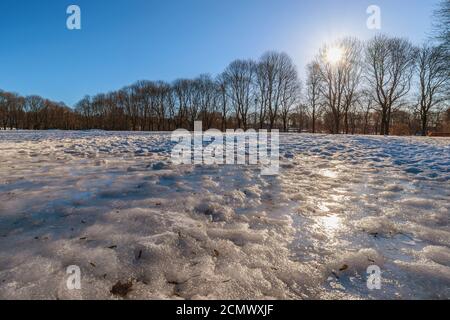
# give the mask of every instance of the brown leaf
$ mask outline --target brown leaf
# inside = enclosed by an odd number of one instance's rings
[[[110,292],[114,295],[122,297],[125,297],[132,289],[133,284],[132,281],[130,281],[123,283],[120,281],[118,281],[112,288]]]
[[[344,271],[348,269],[349,268],[348,265],[344,264],[339,270],[340,271]]]

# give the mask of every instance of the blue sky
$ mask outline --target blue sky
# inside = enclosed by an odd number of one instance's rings
[[[182,77],[194,77],[202,73],[218,74],[235,58],[257,58],[268,50],[284,51],[291,56],[303,75],[305,66],[313,57],[323,43],[348,35],[366,39],[379,32],[366,29],[367,7],[372,4],[380,6],[382,15],[382,32],[390,35],[403,36],[416,43],[424,41],[431,31],[431,15],[439,0],[166,0],[0,0],[0,88],[25,95],[36,94],[72,105],[86,94],[93,94],[117,89],[141,79],[170,81]],[[82,30],[70,31],[66,28],[66,9],[71,4],[79,5],[82,12]]]

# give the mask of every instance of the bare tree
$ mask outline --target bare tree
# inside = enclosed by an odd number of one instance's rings
[[[267,119],[269,129],[274,128],[276,121],[280,115],[283,123],[283,129],[287,131],[287,121],[289,112],[298,98],[300,88],[297,71],[290,57],[286,53],[270,52],[266,52],[261,58],[257,66],[256,80],[258,96],[256,100],[259,104],[259,117],[260,127],[262,127],[265,120]]]
[[[343,49],[343,68],[345,76],[344,77],[344,128],[346,134],[349,134],[349,118],[354,116],[350,114],[351,110],[355,108],[355,103],[357,100],[360,93],[361,86],[362,66],[362,51],[363,47],[361,42],[359,40],[352,38],[343,39],[340,44]]]
[[[314,62],[307,65],[306,95],[306,104],[310,110],[311,116],[311,123],[312,121],[311,127],[312,133],[316,133],[316,124],[317,120],[318,110],[320,106],[320,98],[321,86],[320,67],[318,63]]]
[[[186,79],[178,79],[172,84],[173,90],[174,99],[175,103],[177,112],[175,123],[177,128],[182,128],[182,127],[186,128],[186,123],[188,122],[187,117],[188,119],[188,112],[191,102],[192,80]]]
[[[252,60],[236,60],[228,66],[224,73],[224,79],[229,87],[228,94],[236,115],[237,121],[237,127],[247,130],[248,116],[254,96],[254,88],[255,64]]]
[[[224,132],[227,128],[227,120],[229,109],[228,96],[227,92],[228,88],[228,84],[227,84],[225,75],[223,74],[222,74],[217,77],[216,82],[216,86],[218,93],[219,97],[219,101],[221,116],[221,128]]]
[[[446,53],[443,47],[433,47],[425,45],[420,49],[417,59],[417,62],[419,89],[419,94],[417,106],[421,121],[421,131],[422,135],[426,136],[430,111],[450,98],[447,85],[450,80],[450,74],[448,71],[448,62]]]
[[[218,107],[217,105],[218,101],[218,93],[216,88],[216,84],[213,80],[210,75],[204,75],[200,76],[197,80],[197,88],[199,97],[200,111],[200,116],[204,125],[206,129],[212,128],[213,121]]]
[[[384,135],[389,135],[390,131],[390,125],[393,109],[401,104],[401,99],[409,93],[411,86],[411,80],[415,64],[415,59],[417,51],[409,41],[399,38],[390,38],[383,35],[372,38],[366,47],[365,59],[367,80],[372,91],[373,99],[377,102],[381,115],[381,128],[380,133]]]
[[[371,122],[371,118],[373,110],[374,111],[373,107],[374,103],[371,93],[369,91],[363,90],[361,94],[358,98],[357,102],[359,105],[363,115],[361,133],[363,134],[367,134],[371,131],[369,129]]]
[[[131,130],[135,132],[138,128],[140,111],[139,108],[139,100],[138,91],[135,86],[128,86],[118,91],[118,99],[120,104],[123,108],[127,118],[131,125]]]
[[[155,98],[157,89],[156,88],[156,84],[151,81],[139,81],[132,85],[135,96],[136,110],[139,116],[141,130],[153,130],[153,119],[155,115],[156,105]]]
[[[284,65],[281,72],[283,76],[281,80],[282,83],[281,90],[282,91],[280,105],[281,103],[280,111],[280,115],[284,132],[288,131],[289,119],[292,112],[293,108],[300,100],[301,86],[296,69],[293,64],[289,62],[285,65]]]
[[[25,100],[17,94],[3,91],[0,90],[0,126],[6,130],[8,126],[11,129],[19,129],[19,127],[24,126],[24,104]]]
[[[295,107],[292,114],[291,115],[291,119],[294,126],[300,134],[304,130],[308,128],[308,124],[310,120],[310,117],[308,113],[308,107],[302,103],[298,103]]]
[[[78,102],[75,107],[75,111],[79,114],[80,114],[83,120],[83,124],[82,128],[87,129],[91,129],[92,127],[92,117],[91,98],[88,96],[86,96]]]
[[[339,60],[331,61],[329,57],[331,50],[344,50],[337,44],[330,46],[324,46],[321,50],[315,62],[315,64],[320,67],[318,69],[321,81],[320,92],[324,100],[324,105],[327,109],[328,123],[332,122],[331,127],[331,132],[335,134],[340,133],[341,123],[344,109],[345,97],[345,79],[346,75],[345,62],[339,56]]]
[[[25,98],[25,106],[29,113],[31,125],[30,128],[31,129],[39,130],[42,129],[42,113],[45,107],[45,101],[42,97],[34,95],[33,96],[29,96]]]
[[[448,54],[450,51],[450,0],[441,0],[438,10],[436,10],[434,24],[435,29],[437,38],[440,42],[440,43],[447,52]]]

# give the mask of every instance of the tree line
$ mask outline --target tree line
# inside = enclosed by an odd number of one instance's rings
[[[116,91],[83,97],[73,108],[38,96],[23,97],[13,93],[0,91],[0,124],[1,128],[42,130],[49,129],[80,130],[98,129],[107,130],[166,131],[180,128],[193,129],[194,121],[202,121],[204,129],[215,128],[224,130],[230,128],[278,129],[285,131],[361,134],[402,135],[419,134],[425,135],[430,131],[450,132],[450,64],[448,26],[445,22],[439,33],[440,43],[434,44],[429,43],[417,47],[405,39],[383,35],[378,35],[364,42],[354,38],[346,38],[323,46],[307,67],[305,81],[301,82],[295,65],[287,54],[273,51],[265,53],[259,60],[235,60],[217,77],[205,74],[193,79],[178,79],[171,83],[160,81],[140,81]],[[448,20],[448,1],[444,1],[440,14]]]

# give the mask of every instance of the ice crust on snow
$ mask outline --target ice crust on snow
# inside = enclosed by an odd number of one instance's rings
[[[132,281],[133,285],[127,299],[267,299],[348,298],[352,299],[403,298],[450,298],[450,138],[343,136],[284,134],[280,137],[280,174],[276,176],[261,176],[259,168],[252,166],[207,166],[173,165],[170,160],[172,144],[169,133],[25,131],[23,132],[0,132],[0,298],[69,299],[117,299],[110,290],[119,281]],[[368,265],[378,265],[383,272],[382,290],[369,291],[366,284]],[[66,286],[66,267],[78,264],[82,273],[82,289],[70,291]]]

